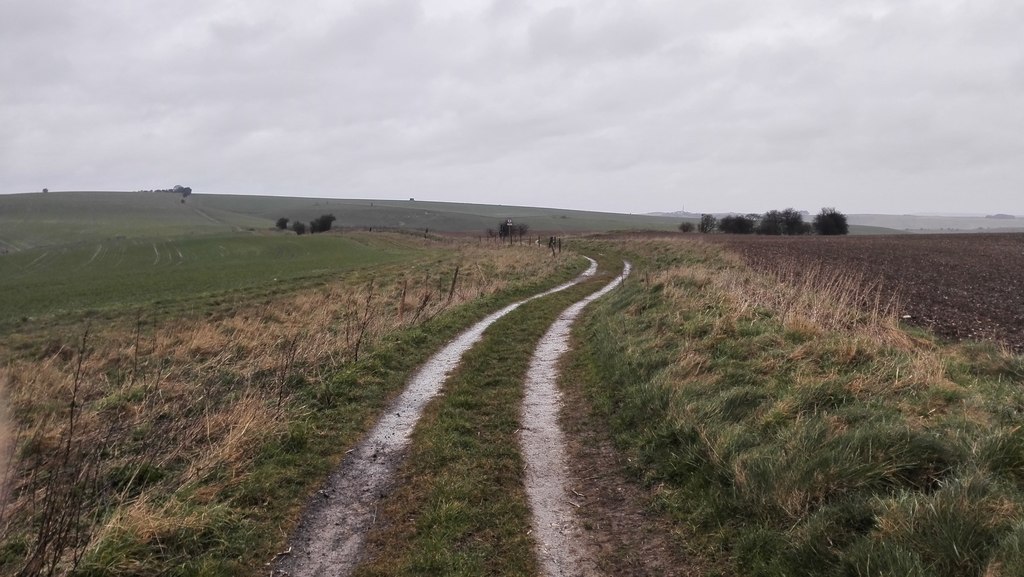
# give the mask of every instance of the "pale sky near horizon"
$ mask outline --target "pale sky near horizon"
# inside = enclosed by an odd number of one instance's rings
[[[546,206],[612,211],[758,212],[789,207],[811,211],[830,205],[849,213],[1024,213],[1024,3],[1014,0],[762,0],[418,1],[126,0],[2,0],[0,9],[0,193],[52,190],[132,190],[187,185],[201,192],[368,198],[394,198]]]

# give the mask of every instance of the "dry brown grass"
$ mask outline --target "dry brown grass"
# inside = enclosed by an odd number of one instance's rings
[[[830,379],[836,374],[820,374],[816,367],[871,367],[848,383],[847,390],[863,399],[881,395],[892,398],[928,393],[931,399],[900,402],[902,412],[914,422],[953,410],[964,411],[970,418],[984,420],[971,394],[951,380],[948,367],[959,358],[958,350],[906,333],[900,326],[898,298],[887,295],[879,284],[856,273],[844,273],[817,265],[806,267],[795,261],[780,262],[754,270],[746,265],[740,256],[715,245],[686,239],[650,240],[642,242],[642,253],[662,257],[685,253],[689,259],[685,263],[645,273],[644,281],[661,289],[665,299],[679,303],[692,302],[694,294],[701,293],[701,311],[682,305],[670,312],[672,326],[686,326],[686,317],[701,316],[710,328],[707,338],[733,338],[740,326],[766,316],[781,324],[787,335],[798,343],[788,347],[785,357],[766,356],[759,360],[763,375],[780,371],[782,363],[792,363],[813,368],[813,376],[797,374],[795,378]],[[678,357],[668,371],[682,383],[699,377],[708,360],[692,350]],[[942,400],[969,398],[961,404]],[[675,338],[666,333],[655,338],[661,340]]]
[[[758,309],[766,309],[776,313],[787,329],[812,333],[817,332],[852,331],[881,341],[905,343],[907,339],[899,329],[898,304],[895,299],[885,296],[879,285],[855,273],[843,273],[816,265],[805,267],[795,262],[778,263],[769,274],[759,275],[748,270],[732,269],[729,274],[719,274],[714,277],[715,286],[731,297],[735,314],[743,315]]]
[[[197,316],[156,322],[144,316],[94,328],[81,351],[74,343],[80,328],[69,327],[63,341],[52,334],[36,335],[41,352],[30,354],[0,351],[9,360],[1,375],[15,429],[0,415],[0,451],[8,444],[18,446],[21,457],[11,466],[11,493],[0,520],[3,540],[39,521],[40,505],[52,489],[39,474],[68,445],[76,459],[95,460],[94,478],[120,480],[89,491],[90,507],[105,503],[114,511],[107,519],[92,515],[83,534],[62,544],[69,551],[81,551],[94,541],[88,533],[100,526],[99,536],[129,528],[136,532],[149,522],[159,534],[162,520],[183,521],[153,503],[168,503],[166,495],[193,490],[200,480],[207,494],[233,485],[245,476],[252,456],[265,440],[280,433],[303,412],[299,406],[282,413],[290,398],[289,382],[296,377],[314,385],[363,354],[387,335],[480,297],[553,275],[561,264],[534,247],[484,248],[466,245],[409,265],[361,271],[317,287],[216,312],[208,318]],[[137,482],[153,470],[161,473],[142,483]],[[66,570],[69,557],[65,553],[58,564]],[[29,548],[39,545],[30,538]]]
[[[8,413],[7,384],[7,378],[5,373],[0,370],[0,521],[4,518],[3,510],[8,502],[8,493],[9,483],[12,471],[12,455],[15,433],[10,422]]]

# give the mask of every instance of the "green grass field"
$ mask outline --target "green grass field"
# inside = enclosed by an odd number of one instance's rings
[[[632,229],[674,230],[679,219],[564,210],[412,201],[349,200],[195,194],[184,200],[177,194],[130,192],[55,192],[0,196],[0,287],[5,297],[0,304],[0,330],[40,317],[50,319],[82,311],[107,311],[169,302],[187,305],[200,297],[259,287],[272,292],[274,284],[318,277],[349,269],[411,257],[409,248],[368,245],[335,236],[302,236],[272,231],[278,217],[307,221],[327,213],[337,216],[336,227],[467,233],[482,235],[508,217],[526,224],[537,234]]]
[[[12,253],[0,258],[0,291],[5,297],[0,303],[0,329],[33,317],[54,317],[88,309],[97,310],[124,309],[139,306],[174,303],[187,305],[203,297],[247,289],[262,288],[270,292],[274,284],[286,286],[297,281],[319,278],[370,265],[391,263],[414,257],[416,250],[378,243],[373,245],[355,238],[334,235],[298,236],[279,234],[234,234],[157,240],[143,239],[117,239],[39,248]]]
[[[484,236],[507,218],[530,225],[530,232],[540,235],[616,230],[676,230],[678,218],[538,208],[394,200],[352,200],[195,194],[185,199],[170,193],[120,192],[54,192],[0,195],[0,289],[6,297],[0,303],[0,331],[34,320],[56,319],[83,312],[103,312],[170,303],[187,307],[201,297],[254,289],[275,292],[274,285],[318,277],[358,267],[412,258],[409,247],[368,245],[336,236],[301,236],[273,230],[275,221],[282,217],[305,222],[327,213],[336,215],[335,227],[459,233]]]
[[[66,193],[0,195],[0,248],[10,251],[42,246],[123,238],[158,238],[210,234],[222,234],[248,228],[267,228],[273,225],[264,219],[241,212],[227,211],[202,207],[200,202],[180,203],[180,196],[172,194],[139,193],[78,192]]]
[[[193,194],[182,203],[180,195],[165,193],[102,192],[53,192],[25,194],[0,195],[0,253],[71,243],[83,243],[131,238],[161,238],[212,235],[271,229],[278,218],[307,222],[323,214],[333,214],[337,219],[334,226],[342,228],[370,228],[485,235],[507,218],[528,225],[531,234],[568,234],[615,231],[675,231],[683,219],[672,216],[635,215],[547,208],[402,200],[335,199],[205,194]],[[850,234],[893,234],[901,231],[879,227],[854,224]]]

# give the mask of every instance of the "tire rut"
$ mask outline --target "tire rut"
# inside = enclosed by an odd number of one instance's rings
[[[621,275],[603,288],[567,308],[550,327],[539,343],[531,360],[525,382],[525,395],[522,408],[522,428],[518,437],[526,464],[525,485],[532,516],[532,530],[537,542],[537,553],[543,574],[547,577],[571,577],[593,575],[598,572],[592,547],[587,543],[574,507],[579,507],[569,489],[565,437],[559,424],[561,397],[557,384],[559,376],[559,361],[568,348],[571,327],[584,308],[620,285],[631,271],[631,264],[626,261]]]
[[[591,264],[586,271],[574,279],[526,299],[511,304],[488,316],[460,334],[427,361],[413,376],[401,394],[367,436],[351,451],[329,477],[324,487],[311,499],[289,544],[290,554],[279,557],[272,573],[297,577],[341,576],[351,574],[357,566],[368,529],[374,524],[378,502],[387,494],[397,468],[403,458],[414,428],[429,401],[439,394],[448,376],[459,364],[463,355],[476,343],[491,324],[528,302],[569,288],[595,275],[598,263],[588,258]]]

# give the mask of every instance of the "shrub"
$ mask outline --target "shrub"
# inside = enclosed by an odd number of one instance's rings
[[[813,221],[813,227],[816,232],[821,235],[844,235],[848,234],[849,230],[846,216],[842,213],[838,212],[835,208],[822,208],[818,215],[816,215]]]
[[[333,222],[337,219],[333,214],[325,214],[310,222],[310,232],[312,233],[325,232],[330,230]]]
[[[702,214],[698,229],[702,233],[708,233],[713,232],[716,228],[718,224],[718,220],[714,215],[710,214]]]
[[[730,215],[722,218],[719,222],[718,227],[721,232],[731,234],[752,234],[756,226],[756,215]]]
[[[782,232],[786,235],[798,235],[809,234],[812,230],[811,226],[803,221],[803,215],[799,212],[791,208],[787,208],[781,212],[782,222]]]
[[[809,234],[812,230],[811,226],[803,221],[803,215],[799,212],[791,208],[780,211],[773,210],[766,213],[762,216],[756,227],[757,234],[768,235],[798,235]]]
[[[288,226],[290,219],[283,217],[276,220],[276,228],[282,230],[286,230]]]
[[[777,210],[771,210],[763,215],[757,225],[756,229],[756,233],[760,235],[783,235],[783,220],[782,213]]]

